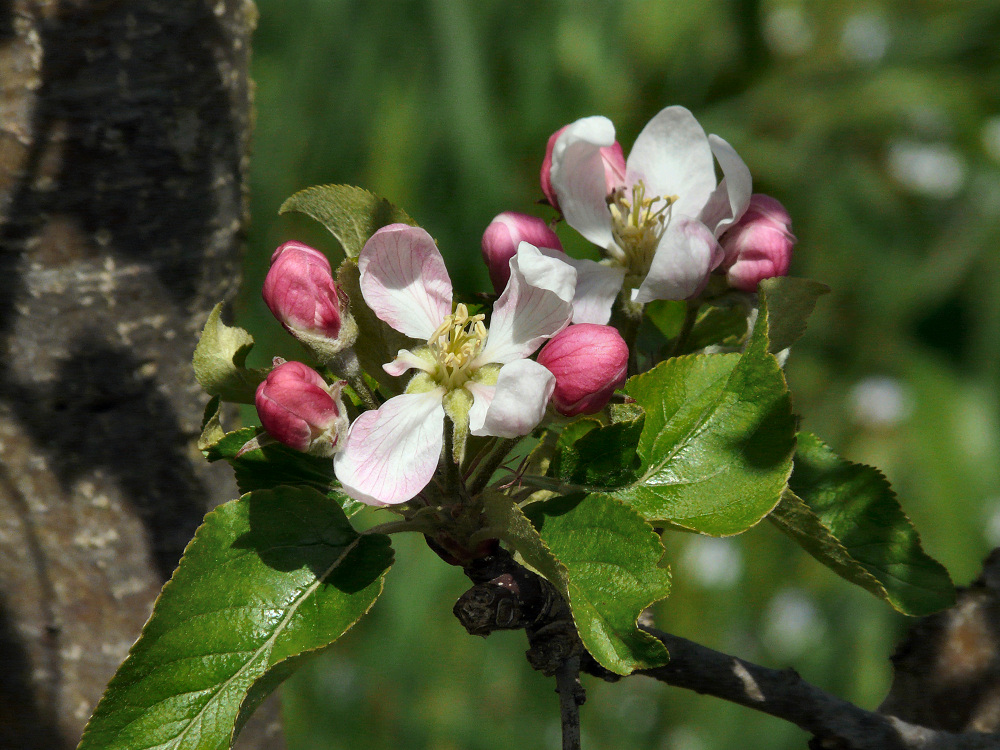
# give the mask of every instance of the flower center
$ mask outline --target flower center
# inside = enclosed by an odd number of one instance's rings
[[[627,188],[619,187],[608,196],[607,200],[612,219],[612,234],[623,255],[615,259],[627,269],[627,282],[641,283],[648,272],[657,246],[670,217],[670,208],[678,199],[678,195],[646,197],[644,182],[640,180],[627,192]]]
[[[430,337],[427,343],[437,362],[437,368],[433,375],[434,379],[449,390],[459,387],[471,377],[470,368],[471,364],[482,349],[488,334],[484,324],[485,314],[470,315],[465,304],[460,302],[456,307],[455,312],[445,318]]]

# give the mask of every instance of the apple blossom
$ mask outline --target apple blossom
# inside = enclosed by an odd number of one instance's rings
[[[272,255],[270,268],[265,278],[262,293],[265,302],[282,326],[322,360],[326,361],[343,349],[354,344],[357,334],[357,327],[348,310],[348,299],[333,280],[331,265],[324,254],[302,243],[292,241],[279,246]]]
[[[748,208],[742,217],[723,234],[721,242],[725,257],[719,269],[725,272],[730,286],[745,291],[755,291],[759,282],[764,279],[787,274],[796,237],[790,232],[791,219],[787,211],[779,201],[765,194],[752,194]]]
[[[334,470],[347,495],[372,505],[398,504],[412,499],[431,481],[441,456],[446,413],[455,427],[454,457],[460,457],[466,434],[517,437],[528,433],[541,421],[556,380],[546,368],[528,358],[544,340],[561,331],[570,322],[576,273],[571,266],[546,256],[529,243],[521,243],[510,263],[510,280],[494,307],[489,330],[482,314],[471,314],[463,303],[453,307],[451,282],[442,257],[429,233],[420,228],[396,223],[378,230],[368,241],[358,257],[362,296],[375,315],[400,333],[426,342],[410,350],[403,350],[383,368],[396,377],[411,369],[418,370],[403,393],[360,415],[351,426],[344,450],[334,457]]]
[[[340,395],[345,382],[341,380],[329,386],[316,371],[299,362],[276,359],[276,366],[256,390],[255,405],[263,427],[272,438],[297,450],[321,456],[331,456],[342,447],[341,439],[347,432],[348,420]]]
[[[611,326],[588,324],[573,324],[549,340],[538,353],[537,361],[555,375],[556,385],[551,398],[554,409],[566,416],[595,413],[604,408],[615,390],[625,382],[629,353],[628,346],[617,330]]]
[[[491,281],[498,295],[505,288],[510,277],[509,261],[515,255],[520,242],[524,241],[539,248],[547,248],[562,251],[562,245],[557,235],[544,220],[526,214],[514,212],[503,212],[493,219],[484,232],[481,245],[483,257],[489,271]]]
[[[656,299],[686,299],[699,293],[724,256],[717,238],[745,212],[751,194],[751,176],[745,164],[727,142],[715,135],[707,136],[688,109],[676,105],[662,110],[643,128],[630,153],[622,176],[609,195],[606,164],[602,150],[616,144],[613,124],[604,116],[579,119],[559,132],[552,147],[548,178],[567,223],[604,250],[607,263],[620,269],[632,301],[640,304]],[[713,155],[722,168],[724,179],[717,185]]]

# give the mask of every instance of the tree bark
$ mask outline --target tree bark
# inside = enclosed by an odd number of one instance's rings
[[[27,750],[75,747],[89,714],[151,611],[153,601],[207,508],[236,495],[225,468],[207,466],[194,446],[205,399],[194,382],[190,361],[198,333],[214,303],[235,293],[246,214],[245,187],[250,116],[249,40],[256,13],[251,0],[0,0],[0,333],[6,352],[0,368],[0,746]],[[268,718],[246,729],[241,747],[277,747],[282,743],[273,705]]]

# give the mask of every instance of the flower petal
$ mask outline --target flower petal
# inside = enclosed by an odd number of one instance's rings
[[[344,450],[334,455],[334,470],[346,493],[359,501],[376,506],[406,502],[418,494],[430,481],[438,464],[443,444],[444,410],[442,404],[443,388],[423,393],[399,395],[388,400],[378,410],[365,412],[355,420],[350,429]]]
[[[473,395],[474,401],[469,413],[471,434],[479,436],[486,435],[509,438],[526,435],[542,420],[549,400],[555,387],[555,378],[549,370],[532,360],[522,359],[507,364],[500,369],[496,385],[489,386],[470,381],[465,386]]]
[[[640,180],[645,184],[647,196],[679,196],[673,207],[674,215],[698,216],[716,186],[714,162],[708,139],[702,127],[686,107],[672,106],[662,110],[650,120],[638,136],[627,160],[626,182],[630,187]]]
[[[711,148],[722,169],[724,177],[709,199],[700,216],[701,221],[718,237],[745,213],[749,204],[752,190],[752,178],[749,168],[732,147],[723,139],[713,134],[709,136]]]
[[[418,369],[427,372],[433,372],[433,366],[424,358],[409,350],[399,349],[396,358],[390,362],[383,365],[383,370],[393,377],[399,376],[410,369]]]
[[[578,259],[548,248],[540,247],[540,252],[548,257],[557,259],[572,266],[577,272],[577,281],[573,301],[572,323],[591,323],[603,325],[609,321],[614,301],[621,289],[626,271],[622,266],[609,266],[587,259]]]
[[[591,242],[603,248],[613,244],[611,217],[607,205],[607,184],[604,161],[600,149],[615,144],[614,125],[606,118],[597,116],[580,119],[563,129],[556,142],[552,152],[551,183],[558,198],[559,206],[568,224]]]
[[[404,335],[426,340],[451,311],[452,287],[443,258],[430,235],[422,228],[401,224],[394,224],[379,229],[366,243],[358,258],[362,294],[366,303],[379,318]]]
[[[516,255],[510,260],[511,276],[506,288],[494,307],[485,348],[476,359],[474,368],[489,363],[503,364],[530,356],[543,341],[563,329],[572,318],[572,307],[577,275],[575,269],[561,259],[548,257],[532,245],[522,241]]]
[[[710,273],[723,259],[724,253],[710,230],[700,221],[681,216],[673,218],[660,240],[648,274],[638,289],[632,291],[632,301],[639,303],[645,303],[656,299],[679,300],[691,297],[703,289]]]

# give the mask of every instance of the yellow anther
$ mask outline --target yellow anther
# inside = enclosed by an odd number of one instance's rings
[[[459,386],[472,376],[469,371],[471,364],[482,349],[488,333],[484,323],[485,314],[470,315],[467,306],[463,303],[459,303],[454,312],[446,317],[428,339],[428,344],[439,364],[434,376],[436,380],[450,389]]]
[[[670,217],[670,208],[678,199],[677,195],[646,197],[645,184],[641,180],[632,186],[629,196],[624,188],[616,189],[607,199],[612,218],[612,232],[616,243],[624,255],[617,259],[634,279],[640,283],[648,271],[660,239]]]

